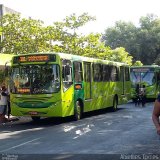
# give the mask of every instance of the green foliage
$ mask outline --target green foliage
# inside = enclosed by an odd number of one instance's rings
[[[110,44],[108,45],[113,49],[118,48],[116,47],[121,47],[123,43],[123,47],[126,48],[128,43],[132,44],[132,46],[135,41],[135,39],[136,27],[130,22],[128,23],[120,21],[118,22],[116,22],[115,27],[113,27],[106,29],[105,33],[102,38],[102,39],[105,43],[105,45],[106,45]],[[128,41],[129,40],[131,41]]]
[[[20,15],[14,14],[11,15],[7,14],[9,15],[4,15],[1,20],[3,33],[4,37],[2,42],[1,51],[3,51],[5,53],[10,53],[19,54],[33,52],[41,52],[45,50],[48,45],[45,40],[45,33],[42,26],[43,22],[38,20],[29,19],[21,18]]]
[[[79,55],[83,55],[87,52],[90,45],[92,45],[87,43],[90,42],[92,43],[94,40],[96,44],[98,39],[99,40],[100,35],[88,35],[90,36],[79,35],[77,32],[79,28],[83,26],[90,21],[96,20],[95,19],[95,18],[90,16],[86,13],[83,13],[83,14],[77,17],[75,14],[72,14],[72,15],[68,17],[68,16],[61,22],[55,22],[52,27],[51,25],[50,28],[52,29],[53,33],[52,35],[54,35],[51,40],[59,42],[59,45],[54,46],[53,49],[55,51],[60,51],[66,53]],[[85,50],[86,47],[86,52]]]
[[[1,69],[0,72],[0,86],[4,81],[4,73]]]
[[[61,52],[77,54],[82,54],[78,52],[82,52],[83,47],[84,41],[83,43],[84,36],[79,36],[76,32],[79,28],[83,26],[88,22],[92,20],[96,20],[94,19],[96,18],[89,16],[86,12],[78,17],[74,14],[73,13],[70,17],[66,17],[63,22],[56,22],[51,26],[44,27],[42,21],[30,19],[21,18],[20,15],[15,14],[11,15],[4,15],[1,20],[3,32],[4,37],[0,48],[1,52],[6,53],[12,53],[16,54],[36,52],[43,52],[50,51]]]
[[[124,48],[119,48],[112,50],[109,46],[105,46],[105,43],[100,41],[102,35],[97,33],[96,34],[92,33],[87,35],[79,34],[78,33],[79,28],[83,26],[90,21],[94,21],[96,17],[89,16],[88,13],[84,13],[78,17],[74,14],[68,16],[61,22],[54,22],[53,25],[48,26],[44,26],[42,21],[30,19],[22,18],[18,15],[12,14],[14,15],[7,15],[3,16],[1,20],[2,26],[3,35],[4,38],[0,47],[1,52],[5,53],[16,54],[21,54],[37,52],[61,52],[91,57],[112,60],[122,62],[126,62],[131,65],[132,61],[132,57],[126,52]],[[117,28],[123,28],[124,34],[128,27],[127,24],[124,28],[124,24],[117,24]],[[132,32],[129,32],[128,35],[126,33],[126,37],[132,36]],[[121,32],[115,30],[115,34],[112,35],[115,36]],[[135,29],[131,23],[129,28]],[[124,40],[124,44],[128,41]],[[114,44],[110,46],[114,47]]]
[[[128,22],[128,23],[120,21],[116,23],[114,27],[107,28],[103,36],[102,37],[102,41],[106,43],[104,44],[107,46],[111,46],[112,49],[114,49],[121,46],[122,47],[126,48],[126,51],[130,53],[134,58],[134,61],[138,60],[142,61],[142,63],[146,64],[150,64],[154,63],[157,58],[159,53],[160,53],[160,19],[156,16],[152,14],[150,14],[145,17],[141,17],[139,21],[139,26],[137,27],[132,24],[133,23]]]
[[[109,57],[109,60],[114,61],[122,62],[126,63],[130,65],[132,65],[132,59],[133,57],[129,55],[129,53],[125,51],[125,48],[121,47],[119,48],[117,48],[111,51],[111,53]]]
[[[160,65],[160,54],[159,53],[156,59],[155,62],[156,65]]]
[[[143,66],[143,63],[141,61],[137,61],[131,66]]]

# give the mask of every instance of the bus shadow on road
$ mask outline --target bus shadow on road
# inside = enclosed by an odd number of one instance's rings
[[[115,113],[121,110],[126,109],[124,108],[117,108],[116,112],[115,110],[114,112],[112,108],[105,108],[103,109],[97,110],[84,113],[83,116],[83,118],[86,118],[100,115],[113,113],[117,114]]]
[[[61,118],[57,117],[43,118],[36,122],[35,122],[31,120],[30,122],[24,123],[22,124],[24,125],[28,125],[26,124],[31,125],[46,126],[50,126],[59,125],[65,123],[73,122],[73,123],[77,121],[75,121],[73,116],[68,116],[70,117],[65,117]],[[118,111],[122,110],[126,108],[118,108],[117,110],[113,112],[113,109],[111,108],[104,108],[106,109],[102,109],[88,112],[84,113],[83,112],[83,116],[82,120],[85,119],[100,115],[113,113],[116,114],[116,112],[120,112]]]
[[[67,123],[75,123],[73,116],[69,116],[71,117],[66,117],[62,118],[56,117],[42,118],[38,121],[34,121],[30,118],[20,117],[16,118],[16,121],[12,121],[7,123],[4,125],[3,126],[6,130],[7,128],[7,126],[12,126],[12,130],[13,129],[15,125],[15,129],[16,128],[18,127],[19,129],[24,127],[24,128],[28,129],[36,127],[47,127],[54,126]],[[118,114],[116,113],[120,111],[121,110],[126,109],[124,108],[118,108],[117,111],[114,112],[113,111],[111,108],[104,108],[106,109],[102,109],[89,112],[83,113],[83,116],[82,121],[86,119],[91,118],[97,116],[103,116],[104,114],[108,114],[108,115],[113,113],[114,114]]]

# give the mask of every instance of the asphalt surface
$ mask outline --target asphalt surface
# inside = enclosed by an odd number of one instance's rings
[[[32,122],[31,118],[21,117],[13,117],[13,121],[8,123],[0,124],[0,154],[2,154],[2,159],[7,159],[6,156],[10,155],[12,159],[16,160],[19,159],[25,159],[27,155],[33,154],[37,156],[35,157],[41,156],[37,159],[50,159],[44,156],[54,155],[53,159],[86,159],[106,159],[106,155],[111,159],[117,158],[122,159],[160,159],[160,156],[157,155],[160,154],[160,138],[157,134],[151,118],[153,107],[153,103],[151,102],[146,104],[146,107],[142,108],[141,106],[135,107],[133,103],[129,103],[124,105],[120,105],[118,111],[112,113],[109,109],[85,114],[84,119],[77,121],[73,121],[72,118],[59,119],[57,118],[47,118],[41,119],[38,123]],[[16,157],[18,154],[22,154],[21,158]],[[151,154],[151,158],[147,156]],[[114,158],[111,156],[114,155]]]

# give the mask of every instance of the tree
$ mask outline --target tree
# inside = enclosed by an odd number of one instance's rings
[[[159,54],[156,59],[155,62],[155,64],[160,65],[160,54]]]
[[[79,28],[83,26],[90,21],[95,20],[95,17],[89,16],[88,13],[83,13],[82,15],[78,16],[75,14],[68,16],[61,22],[54,22],[53,25],[48,26],[44,26],[43,22],[39,20],[21,18],[20,15],[6,15],[1,19],[3,35],[3,40],[1,46],[1,52],[6,53],[21,54],[37,52],[61,52],[85,56],[103,59],[113,60],[121,62],[126,62],[130,65],[132,59],[124,49],[120,48],[112,51],[110,47],[105,45],[105,43],[100,41],[102,35],[97,33],[91,33],[87,35],[79,34],[78,32]],[[115,58],[113,57],[118,56]]]
[[[121,47],[120,47],[118,48],[117,48],[111,51],[111,53],[108,59],[112,61],[122,62],[126,63],[130,65],[132,65],[132,59],[133,57],[128,54],[130,53],[126,52],[125,48]]]
[[[101,40],[106,44],[104,45],[109,46],[113,49],[117,48],[118,47],[122,47],[126,48],[126,50],[130,53],[134,53],[136,49],[136,31],[137,33],[136,27],[132,24],[134,23],[128,22],[128,23],[121,21],[117,21],[114,27],[111,27],[106,29],[104,35],[103,33],[102,38]]]
[[[38,20],[29,19],[21,18],[20,15],[14,14],[11,15],[7,14],[9,15],[4,15],[1,20],[3,37],[0,49],[4,53],[10,53],[17,54],[35,52],[41,52],[47,49],[48,48],[48,44],[44,36],[45,34],[43,24],[43,22]]]
[[[155,62],[155,60],[159,53],[160,49],[160,39],[159,41],[160,35],[160,19],[158,19],[156,15],[150,14],[145,17],[141,17],[140,20],[140,27],[139,36],[137,37],[137,41],[138,41],[140,45],[140,49],[141,59],[140,59],[143,63],[147,64],[151,64]]]
[[[147,64],[151,64],[153,63],[160,52],[160,19],[156,18],[158,17],[152,14],[150,14],[145,17],[141,17],[139,21],[139,26],[137,27],[132,24],[133,23],[128,23],[120,21],[116,23],[114,27],[107,28],[103,36],[102,41],[106,43],[104,44],[107,46],[111,46],[112,49],[115,49],[116,47],[120,47],[120,46],[125,48],[127,52],[128,52],[135,58],[132,60],[136,61],[139,60],[143,62],[141,63]]]
[[[0,70],[0,83],[1,85],[4,81],[4,71]]]
[[[136,61],[135,64],[134,62],[132,66],[143,66],[142,62],[140,61]]]
[[[67,53],[80,55],[85,54],[84,51],[84,47],[86,47],[87,43],[86,41],[88,41],[86,36],[77,33],[79,28],[83,26],[90,21],[96,20],[95,19],[95,17],[89,16],[88,13],[83,13],[82,15],[78,16],[75,15],[77,14],[73,14],[69,16],[68,16],[61,22],[55,22],[51,27],[53,32],[52,32],[55,36],[56,37],[52,37],[51,41],[55,41],[59,42],[59,46],[58,50],[60,50],[63,52]],[[95,37],[99,36],[100,35],[95,35]],[[95,39],[96,41],[96,38]]]

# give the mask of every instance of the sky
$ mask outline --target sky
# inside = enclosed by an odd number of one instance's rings
[[[139,25],[138,24],[140,17],[145,16],[152,13],[156,15],[160,18],[160,0],[0,0],[0,4],[4,4],[4,6],[11,8],[19,12],[24,16],[42,20],[47,25],[49,25],[56,21],[61,21],[67,16],[69,16],[74,13],[78,16],[86,12],[91,16],[95,16],[96,17],[96,21],[90,22],[83,27],[80,31],[81,32],[85,34],[92,33],[90,32],[99,33],[104,33],[105,29],[109,27],[114,26],[116,21],[120,21],[121,20],[127,22],[132,22],[136,25]]]

